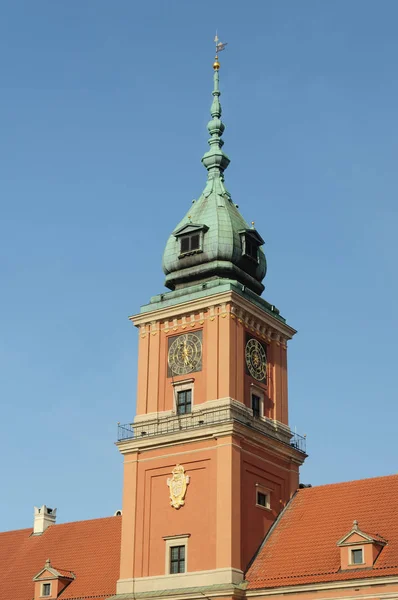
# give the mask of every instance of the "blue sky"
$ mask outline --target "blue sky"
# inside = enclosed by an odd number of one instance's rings
[[[308,436],[309,457],[302,471],[303,482],[317,484],[393,473],[397,470],[396,449],[397,228],[398,83],[396,78],[398,5],[395,1],[233,0],[224,3],[159,0],[149,2],[88,0],[84,2],[16,0],[2,4],[0,23],[0,282],[0,438],[1,460],[0,530],[32,526],[34,504],[58,507],[59,522],[110,515],[121,506],[122,460],[115,447],[116,423],[132,421],[135,409],[137,334],[127,318],[163,288],[161,258],[166,239],[191,202],[203,189],[206,174],[199,160],[207,148],[207,124],[211,99],[214,31],[230,45],[220,57],[225,150],[232,160],[226,175],[227,186],[248,221],[254,220],[265,242],[268,265],[265,295],[299,332],[289,347],[290,425]]]

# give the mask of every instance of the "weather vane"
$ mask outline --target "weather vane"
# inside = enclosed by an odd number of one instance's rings
[[[216,56],[220,51],[224,50],[227,44],[228,43],[224,43],[220,42],[216,31],[216,34],[214,40],[216,47]]]
[[[216,34],[214,40],[216,48],[216,52],[215,61],[213,65],[214,70],[218,70],[220,66],[219,62],[218,61],[218,53],[224,50],[227,44],[228,43],[224,43],[220,42],[216,31]]]

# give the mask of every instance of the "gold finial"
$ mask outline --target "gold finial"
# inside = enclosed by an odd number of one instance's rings
[[[252,221],[251,224],[253,229],[254,229],[255,223],[255,221]]]
[[[224,50],[227,44],[228,43],[222,43],[220,42],[216,30],[216,34],[214,40],[216,48],[216,51],[215,60],[213,64],[213,69],[215,70],[219,70],[220,66],[220,64],[218,60],[218,53]]]

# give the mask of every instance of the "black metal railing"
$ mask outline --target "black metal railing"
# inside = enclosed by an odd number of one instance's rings
[[[236,421],[254,429],[269,437],[276,438],[280,441],[293,447],[302,453],[306,453],[306,437],[290,431],[287,427],[276,422],[271,419],[261,419],[248,414],[247,410],[228,405],[229,406],[197,411],[183,415],[176,415],[129,424],[118,424],[118,442],[134,438],[139,439],[161,435],[165,435],[212,425],[216,423],[224,423]]]
[[[118,438],[117,436],[118,441],[122,441],[134,438],[135,437],[134,432],[133,426],[130,424],[126,424],[122,425],[118,422]]]
[[[306,453],[306,435],[302,436],[296,433],[294,433],[290,441],[290,445],[294,447],[301,452]]]

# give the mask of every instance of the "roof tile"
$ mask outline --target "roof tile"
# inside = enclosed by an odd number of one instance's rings
[[[331,581],[398,575],[398,475],[374,478],[303,489],[299,489],[281,516],[279,521],[264,542],[247,573],[248,588],[255,589],[286,586]],[[387,542],[372,569],[362,569],[340,572],[340,550],[336,544],[351,529],[354,518],[358,520],[362,531],[370,532]]]
[[[14,600],[25,600],[33,597],[34,584],[32,579],[43,567],[48,557],[58,571],[64,573],[72,571],[77,578],[71,582],[62,594],[63,600],[90,598],[90,600],[98,600],[114,594],[119,573],[121,527],[122,518],[118,517],[104,518],[56,525],[52,525],[41,535],[32,536],[32,529],[26,529],[0,533],[0,563],[2,567],[2,577],[0,581],[0,598],[7,598],[12,588]]]

